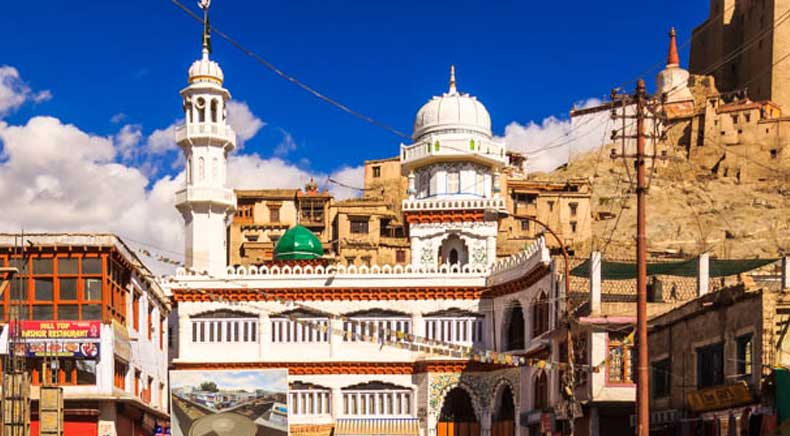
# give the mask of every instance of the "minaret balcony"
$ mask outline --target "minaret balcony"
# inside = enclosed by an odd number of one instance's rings
[[[400,158],[402,167],[405,171],[434,162],[445,161],[476,161],[482,164],[500,167],[505,165],[507,161],[505,144],[481,138],[471,138],[467,135],[461,134],[445,135],[429,137],[410,145],[401,144],[401,154]]]
[[[196,123],[190,123],[182,125],[176,127],[175,132],[176,142],[180,144],[192,142],[193,143],[197,142],[203,144],[207,142],[220,144],[225,143],[226,147],[235,148],[236,140],[236,134],[231,127],[223,123],[198,122]]]
[[[176,207],[180,208],[194,204],[210,204],[220,206],[224,206],[229,209],[233,210],[236,206],[235,192],[231,189],[200,186],[190,186],[176,192]]]

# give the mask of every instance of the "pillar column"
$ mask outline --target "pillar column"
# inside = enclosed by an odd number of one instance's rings
[[[335,318],[329,318],[329,329],[328,333],[329,337],[330,353],[330,358],[333,358],[335,356],[336,352],[342,345],[343,341],[343,337],[337,333],[342,332],[343,326],[342,320]]]
[[[101,401],[100,406],[98,424],[98,431],[100,436],[118,436],[118,432],[116,426],[116,422],[118,421],[117,414],[117,410],[114,401]]]
[[[343,403],[342,390],[339,388],[332,388],[331,393],[331,413],[333,420],[337,420],[341,416],[343,416]]]
[[[261,311],[258,317],[258,330],[259,334],[258,343],[258,359],[262,361],[265,355],[266,355],[265,351],[270,348],[271,338],[271,326],[270,319],[267,313]]]
[[[781,260],[781,287],[780,291],[785,292],[790,291],[790,256],[784,256]]]
[[[486,409],[481,409],[480,426],[481,430],[480,431],[480,436],[490,436],[491,434],[492,420],[491,411]]]
[[[591,253],[589,264],[589,274],[590,296],[590,305],[592,313],[600,313],[601,309],[601,253],[596,251]]]
[[[707,294],[709,291],[709,253],[702,253],[698,258],[697,285],[697,297]]]

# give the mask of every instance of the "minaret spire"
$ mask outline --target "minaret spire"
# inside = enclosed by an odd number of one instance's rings
[[[667,61],[667,67],[676,67],[680,65],[676,39],[676,31],[674,27],[672,27],[669,34],[670,40]]]
[[[203,23],[204,25],[202,37],[202,49],[204,57],[211,53],[211,40],[209,19],[208,12],[211,2],[211,0],[199,0],[198,5],[203,10],[204,14],[204,18]]]
[[[455,70],[455,66],[451,64],[450,73],[449,90],[449,94],[453,94],[457,93],[456,85]]]

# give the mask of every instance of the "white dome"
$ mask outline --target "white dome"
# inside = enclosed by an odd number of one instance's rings
[[[451,69],[450,90],[442,95],[434,97],[418,110],[414,123],[413,136],[415,140],[427,134],[446,131],[470,131],[482,134],[488,137],[492,137],[490,116],[484,105],[473,96],[457,92],[455,85],[454,69]]]
[[[204,50],[202,59],[195,61],[189,69],[188,76],[189,83],[205,81],[217,83],[221,86],[225,78],[223,72],[218,63],[209,59],[207,50]]]

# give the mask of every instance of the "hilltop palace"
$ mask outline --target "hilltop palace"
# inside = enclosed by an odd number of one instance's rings
[[[178,338],[171,367],[178,370],[286,368],[289,375],[289,423],[292,434],[391,434],[418,435],[453,434],[462,425],[472,434],[513,435],[521,425],[519,411],[542,410],[559,391],[559,372],[550,365],[559,358],[546,337],[562,308],[552,260],[542,238],[515,256],[496,261],[497,218],[505,207],[498,180],[506,160],[505,145],[492,137],[490,116],[481,101],[457,90],[452,77],[448,91],[428,101],[417,113],[412,144],[401,145],[400,166],[408,181],[408,199],[402,202],[413,254],[410,264],[358,266],[333,265],[322,258],[323,247],[313,232],[296,225],[279,237],[274,260],[259,266],[226,266],[226,226],[236,207],[235,193],[226,183],[227,156],[235,147],[236,135],[226,120],[226,106],[231,94],[223,86],[224,74],[204,45],[202,57],[189,68],[188,86],[181,91],[186,123],[175,131],[186,161],[186,188],[177,193],[176,206],[186,221],[186,268],[180,269],[169,285],[176,318],[172,334]],[[541,357],[541,368],[528,365],[527,356]],[[528,419],[539,426],[540,415]]]

